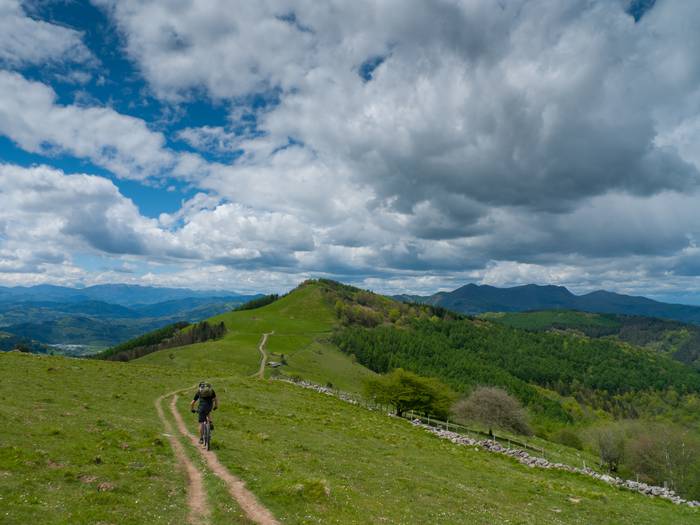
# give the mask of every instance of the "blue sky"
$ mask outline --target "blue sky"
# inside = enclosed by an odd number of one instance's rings
[[[116,282],[252,291],[281,291],[310,276],[330,277],[385,292],[431,292],[473,282],[503,286],[528,283],[561,284],[579,293],[601,288],[685,302],[697,302],[700,267],[698,206],[700,115],[697,10],[691,0],[601,0],[592,2],[416,0],[408,10],[399,0],[363,0],[332,5],[277,0],[232,11],[226,2],[200,2],[1,0],[0,13],[0,285],[48,283],[75,285]]]

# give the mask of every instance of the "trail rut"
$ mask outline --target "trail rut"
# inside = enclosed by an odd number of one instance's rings
[[[161,404],[163,399],[171,395],[175,395],[175,391],[158,397],[155,402],[156,410],[165,430],[168,439],[176,457],[178,463],[182,469],[187,475],[188,480],[187,489],[187,501],[189,510],[188,517],[188,523],[195,525],[199,525],[208,523],[211,512],[204,487],[202,472],[197,468],[188,457],[181,442],[176,438],[172,426],[165,416]]]
[[[209,469],[225,483],[229,492],[250,520],[261,525],[280,525],[271,512],[258,501],[253,493],[246,488],[244,482],[232,474],[228,470],[219,460],[214,452],[205,450],[198,444],[198,438],[189,432],[176,406],[178,397],[176,393],[171,393],[173,396],[170,404],[170,408],[179,432],[189,440],[205,461]],[[263,347],[267,339],[268,334],[264,334],[263,341],[259,348]]]
[[[267,342],[268,336],[273,335],[274,331],[273,332],[265,333],[264,332],[263,337],[258,347],[261,355],[261,361],[259,369],[256,375],[259,379],[264,379],[264,375],[265,367],[267,363],[268,356],[265,349],[265,346]]]

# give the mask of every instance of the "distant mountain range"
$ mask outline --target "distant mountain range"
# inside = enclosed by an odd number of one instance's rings
[[[545,286],[531,284],[509,288],[501,288],[485,285],[468,284],[451,292],[439,292],[430,296],[404,295],[393,296],[398,300],[439,306],[466,314],[477,314],[487,312],[514,312],[563,309],[599,313],[610,313],[662,318],[700,325],[700,306],[663,303],[643,297],[625,295],[601,290],[582,295],[575,295],[565,287],[549,285]]]
[[[235,292],[199,291],[186,289],[149,287],[130,285],[100,285],[80,289],[48,285],[40,285],[32,287],[0,287],[0,332],[4,333],[4,337],[0,337],[0,350],[10,350],[20,341],[26,346],[37,348],[44,345],[57,345],[57,351],[73,353],[85,353],[114,345],[138,335],[178,321],[199,321],[230,310],[260,295],[243,295]]]
[[[73,302],[98,301],[125,306],[131,306],[141,304],[153,304],[168,301],[195,298],[209,298],[252,297],[234,292],[209,290],[201,291],[182,288],[169,288],[119,284],[106,284],[80,288],[75,288],[50,285],[40,285],[28,287],[0,287],[0,302],[16,302],[39,301],[68,303]]]

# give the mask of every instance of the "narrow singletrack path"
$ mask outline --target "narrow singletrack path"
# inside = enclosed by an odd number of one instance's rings
[[[188,482],[187,491],[188,495],[187,499],[189,511],[188,516],[188,522],[192,525],[200,525],[208,523],[211,512],[207,499],[207,495],[204,487],[202,471],[198,470],[187,455],[182,444],[176,437],[172,426],[165,416],[161,404],[164,398],[174,394],[177,392],[172,392],[158,397],[155,401],[156,410],[165,430],[168,439],[173,450],[178,463],[183,470],[187,474]]]
[[[259,370],[255,376],[261,379],[264,379],[265,366],[266,366],[268,358],[265,348],[267,342],[268,336],[273,335],[275,331],[267,333],[264,333],[261,341],[258,347],[259,351],[261,355],[261,360]]]
[[[177,409],[176,403],[178,398],[177,393],[171,393],[172,397],[170,408],[179,432],[191,442],[205,461],[209,469],[225,483],[230,494],[251,521],[261,525],[280,525],[271,512],[258,501],[253,493],[246,488],[244,482],[229,472],[225,466],[221,464],[214,452],[203,449],[198,442],[198,438],[189,432],[186,425]],[[260,349],[264,344],[269,334],[265,334]]]

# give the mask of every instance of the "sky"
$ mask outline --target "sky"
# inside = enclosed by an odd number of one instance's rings
[[[563,285],[578,293],[602,289],[700,305],[700,14],[696,0],[262,0],[256,2],[111,0],[0,0],[0,285],[125,283],[252,292],[285,291],[308,277],[326,277],[387,293],[431,293],[473,282],[503,287],[530,283]]]

